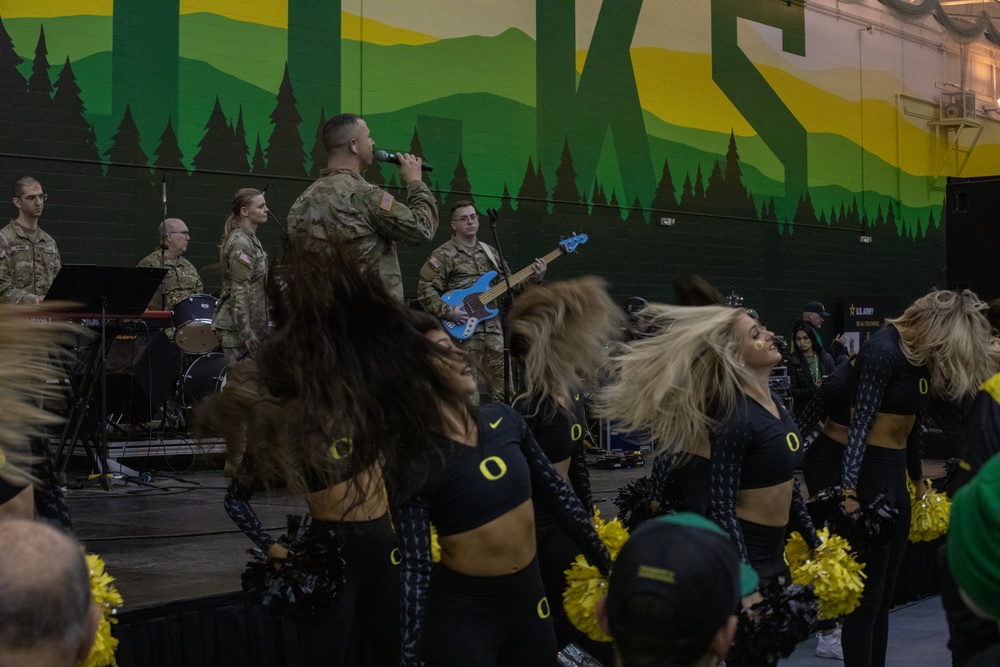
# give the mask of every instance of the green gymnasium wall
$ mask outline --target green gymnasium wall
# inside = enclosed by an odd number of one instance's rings
[[[970,152],[966,129],[940,125],[939,97],[968,53],[920,23],[902,23],[876,1],[804,3],[800,0],[465,0],[45,0],[0,0],[0,180],[9,184],[23,172],[37,176],[51,197],[41,224],[56,237],[66,261],[130,266],[156,245],[155,228],[165,211],[187,221],[193,236],[188,255],[211,285],[218,285],[217,244],[231,195],[239,186],[266,187],[269,206],[283,223],[287,209],[325,162],[316,135],[324,120],[346,110],[365,116],[379,148],[417,151],[436,167],[427,180],[441,201],[444,223],[434,244],[448,237],[448,203],[472,195],[481,209],[498,208],[500,235],[512,266],[519,269],[573,231],[590,235],[578,255],[561,259],[551,268],[553,278],[597,272],[606,276],[615,295],[670,299],[676,275],[692,269],[728,292],[731,286],[774,323],[783,324],[807,297],[836,304],[851,295],[890,296],[904,302],[944,282],[943,182],[946,176],[991,174],[1000,140],[993,119],[977,119],[985,129]],[[434,246],[401,250],[408,295],[414,293],[417,269]],[[395,166],[375,166],[364,175],[391,188],[398,186]],[[261,233],[272,256],[280,254],[281,234],[273,222]],[[983,91],[992,72],[972,67]]]

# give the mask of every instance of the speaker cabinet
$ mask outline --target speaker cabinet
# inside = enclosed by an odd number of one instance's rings
[[[981,299],[988,300],[1000,297],[1000,273],[997,269],[1000,246],[1000,176],[967,179],[948,178],[945,212],[946,218],[946,265],[947,286],[951,289],[972,289]]]
[[[107,405],[109,414],[123,414],[131,423],[140,423],[151,420],[156,414],[174,386],[181,354],[162,330],[149,333],[143,332],[118,334],[110,344],[106,356],[107,382]]]

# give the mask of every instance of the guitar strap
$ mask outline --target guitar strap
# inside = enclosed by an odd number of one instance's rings
[[[484,243],[480,242],[480,245],[487,256],[497,271],[502,276],[504,272],[495,256],[491,247]]]

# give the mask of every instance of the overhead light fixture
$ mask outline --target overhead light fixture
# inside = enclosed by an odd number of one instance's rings
[[[996,100],[998,101],[986,103],[983,106],[983,112],[1000,112],[1000,99]]]

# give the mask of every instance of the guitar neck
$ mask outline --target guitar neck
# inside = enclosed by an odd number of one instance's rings
[[[480,296],[480,302],[486,305],[507,292],[507,285],[506,281],[501,280],[498,284],[482,293]],[[509,283],[511,288],[515,287],[526,280],[533,275],[533,269],[531,264],[509,277]],[[563,254],[562,248],[557,248],[546,255],[542,258],[547,264]]]

